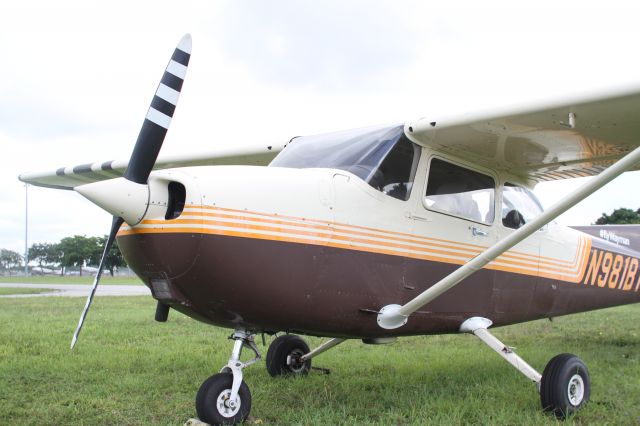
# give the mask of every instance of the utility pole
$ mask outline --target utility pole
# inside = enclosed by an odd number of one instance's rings
[[[29,184],[25,184],[25,235],[24,258],[24,270],[25,276],[29,276],[28,265],[28,188]]]

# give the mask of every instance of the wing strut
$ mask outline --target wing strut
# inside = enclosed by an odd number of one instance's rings
[[[458,284],[473,273],[486,265],[538,230],[624,172],[632,168],[635,164],[640,162],[640,146],[619,160],[604,171],[569,195],[561,200],[537,217],[481,253],[404,305],[391,304],[382,308],[377,317],[378,326],[385,329],[394,329],[403,326],[407,321],[410,315]]]

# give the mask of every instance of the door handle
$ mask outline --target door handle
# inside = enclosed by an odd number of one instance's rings
[[[473,237],[474,236],[481,236],[485,237],[488,236],[488,232],[482,229],[472,226],[471,228]]]
[[[409,212],[408,212],[404,214],[406,215],[405,216],[410,219],[415,220],[427,222],[430,222],[433,221],[426,216],[424,216],[417,214]]]

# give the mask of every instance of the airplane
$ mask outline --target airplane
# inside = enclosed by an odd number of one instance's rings
[[[349,339],[360,339],[367,344],[386,344],[404,336],[450,333],[472,333],[538,386],[542,408],[562,420],[576,413],[591,397],[588,367],[573,353],[554,356],[540,373],[490,332],[489,328],[613,306],[640,302],[640,252],[558,224],[553,219],[625,171],[638,169],[640,158],[640,122],[634,114],[640,106],[640,92],[632,91],[491,115],[422,118],[404,123],[294,138],[279,145],[261,145],[168,157],[158,157],[187,73],[192,44],[188,33],[180,40],[157,88],[129,160],[104,161],[23,174],[18,179],[32,185],[76,191],[114,216],[104,254],[116,240],[127,262],[157,299],[156,321],[166,321],[171,308],[204,323],[232,329],[233,346],[228,363],[201,384],[194,401],[199,419],[210,424],[236,424],[245,421],[251,410],[251,393],[243,378],[243,369],[263,358],[254,340],[257,334],[279,335],[269,344],[265,365],[271,376],[307,375],[315,357]],[[595,176],[545,211],[531,190],[538,182]],[[72,340],[74,348],[103,271],[104,255]],[[329,339],[312,350],[299,335],[321,336]],[[241,358],[243,350],[253,353],[249,361]]]

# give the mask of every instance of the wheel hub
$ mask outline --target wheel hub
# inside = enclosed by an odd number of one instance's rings
[[[567,391],[569,400],[572,405],[577,406],[581,403],[584,397],[584,390],[585,388],[583,378],[578,374],[574,374],[570,379],[568,385]]]
[[[301,362],[300,359],[304,354],[303,350],[295,349],[290,354],[287,358],[288,358],[288,365],[290,370],[294,373],[299,373],[303,371],[305,367],[304,362]]]
[[[232,401],[230,397],[231,393],[231,389],[227,389],[222,391],[218,397],[216,402],[216,406],[219,413],[226,418],[230,418],[236,415],[240,409],[241,402],[238,396]]]

